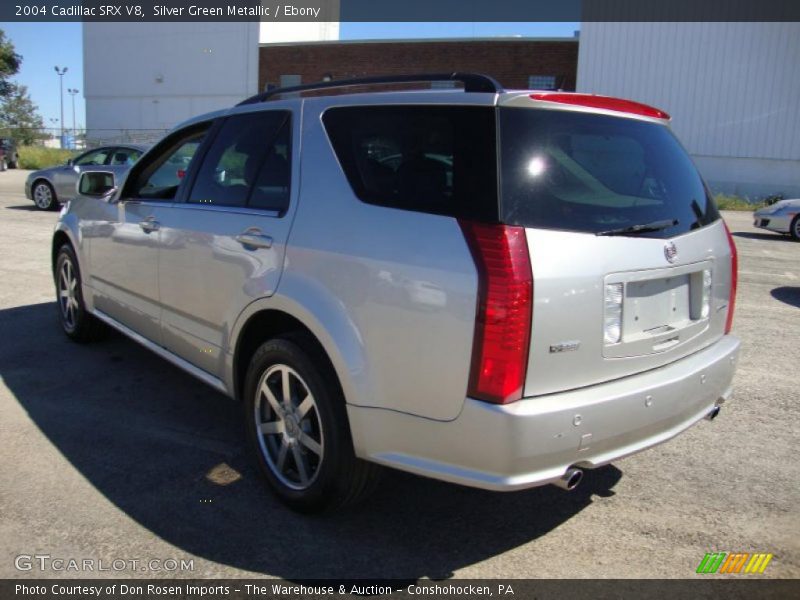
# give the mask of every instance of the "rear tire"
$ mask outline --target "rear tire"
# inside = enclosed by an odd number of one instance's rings
[[[49,210],[55,210],[58,206],[58,201],[54,190],[50,184],[45,181],[39,181],[34,184],[31,192],[35,206],[40,210],[46,211]]]
[[[789,233],[795,241],[800,241],[800,215],[796,215],[790,225],[790,229]]]
[[[312,341],[301,334],[269,340],[257,349],[250,363],[245,382],[245,419],[248,443],[269,486],[282,502],[294,510],[304,513],[330,511],[358,501],[374,489],[381,467],[359,459],[355,456],[343,397],[338,384],[324,356],[319,356]]]
[[[73,249],[69,244],[65,244],[60,247],[56,261],[55,278],[57,307],[62,330],[71,340],[82,343],[94,341],[102,338],[106,332],[104,324],[98,320],[86,310],[82,294],[81,277],[77,259]]]

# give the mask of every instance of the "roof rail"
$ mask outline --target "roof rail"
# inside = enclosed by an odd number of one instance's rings
[[[292,93],[343,87],[371,85],[441,81],[457,81],[463,83],[465,92],[493,93],[500,93],[504,91],[500,83],[490,76],[481,74],[453,72],[454,73],[422,74],[375,76],[321,82],[271,89],[240,102],[237,106],[257,103],[269,100],[276,96]]]

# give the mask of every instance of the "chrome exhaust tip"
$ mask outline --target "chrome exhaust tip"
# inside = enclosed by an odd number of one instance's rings
[[[568,491],[575,489],[580,483],[583,477],[583,470],[578,468],[570,467],[560,479],[554,482],[554,485]]]
[[[719,414],[721,410],[721,407],[717,405],[713,408],[711,410],[706,416],[705,418],[710,421],[713,421]]]

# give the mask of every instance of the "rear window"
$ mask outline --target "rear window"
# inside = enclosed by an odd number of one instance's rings
[[[354,192],[364,202],[400,209],[494,221],[498,219],[495,120],[494,108],[488,107],[417,106],[335,107],[325,112],[323,121],[336,154]]]
[[[499,112],[501,155],[501,219],[508,224],[596,233],[637,225],[667,221],[677,221],[673,226],[641,235],[652,237],[671,237],[704,226],[717,219],[719,215],[697,170],[685,151],[668,128],[658,124],[632,119],[576,112],[502,107]]]

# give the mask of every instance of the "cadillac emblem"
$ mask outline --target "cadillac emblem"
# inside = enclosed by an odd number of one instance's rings
[[[678,253],[677,248],[673,242],[667,242],[664,247],[664,253],[666,260],[670,263],[674,263],[677,259],[677,255]]]

